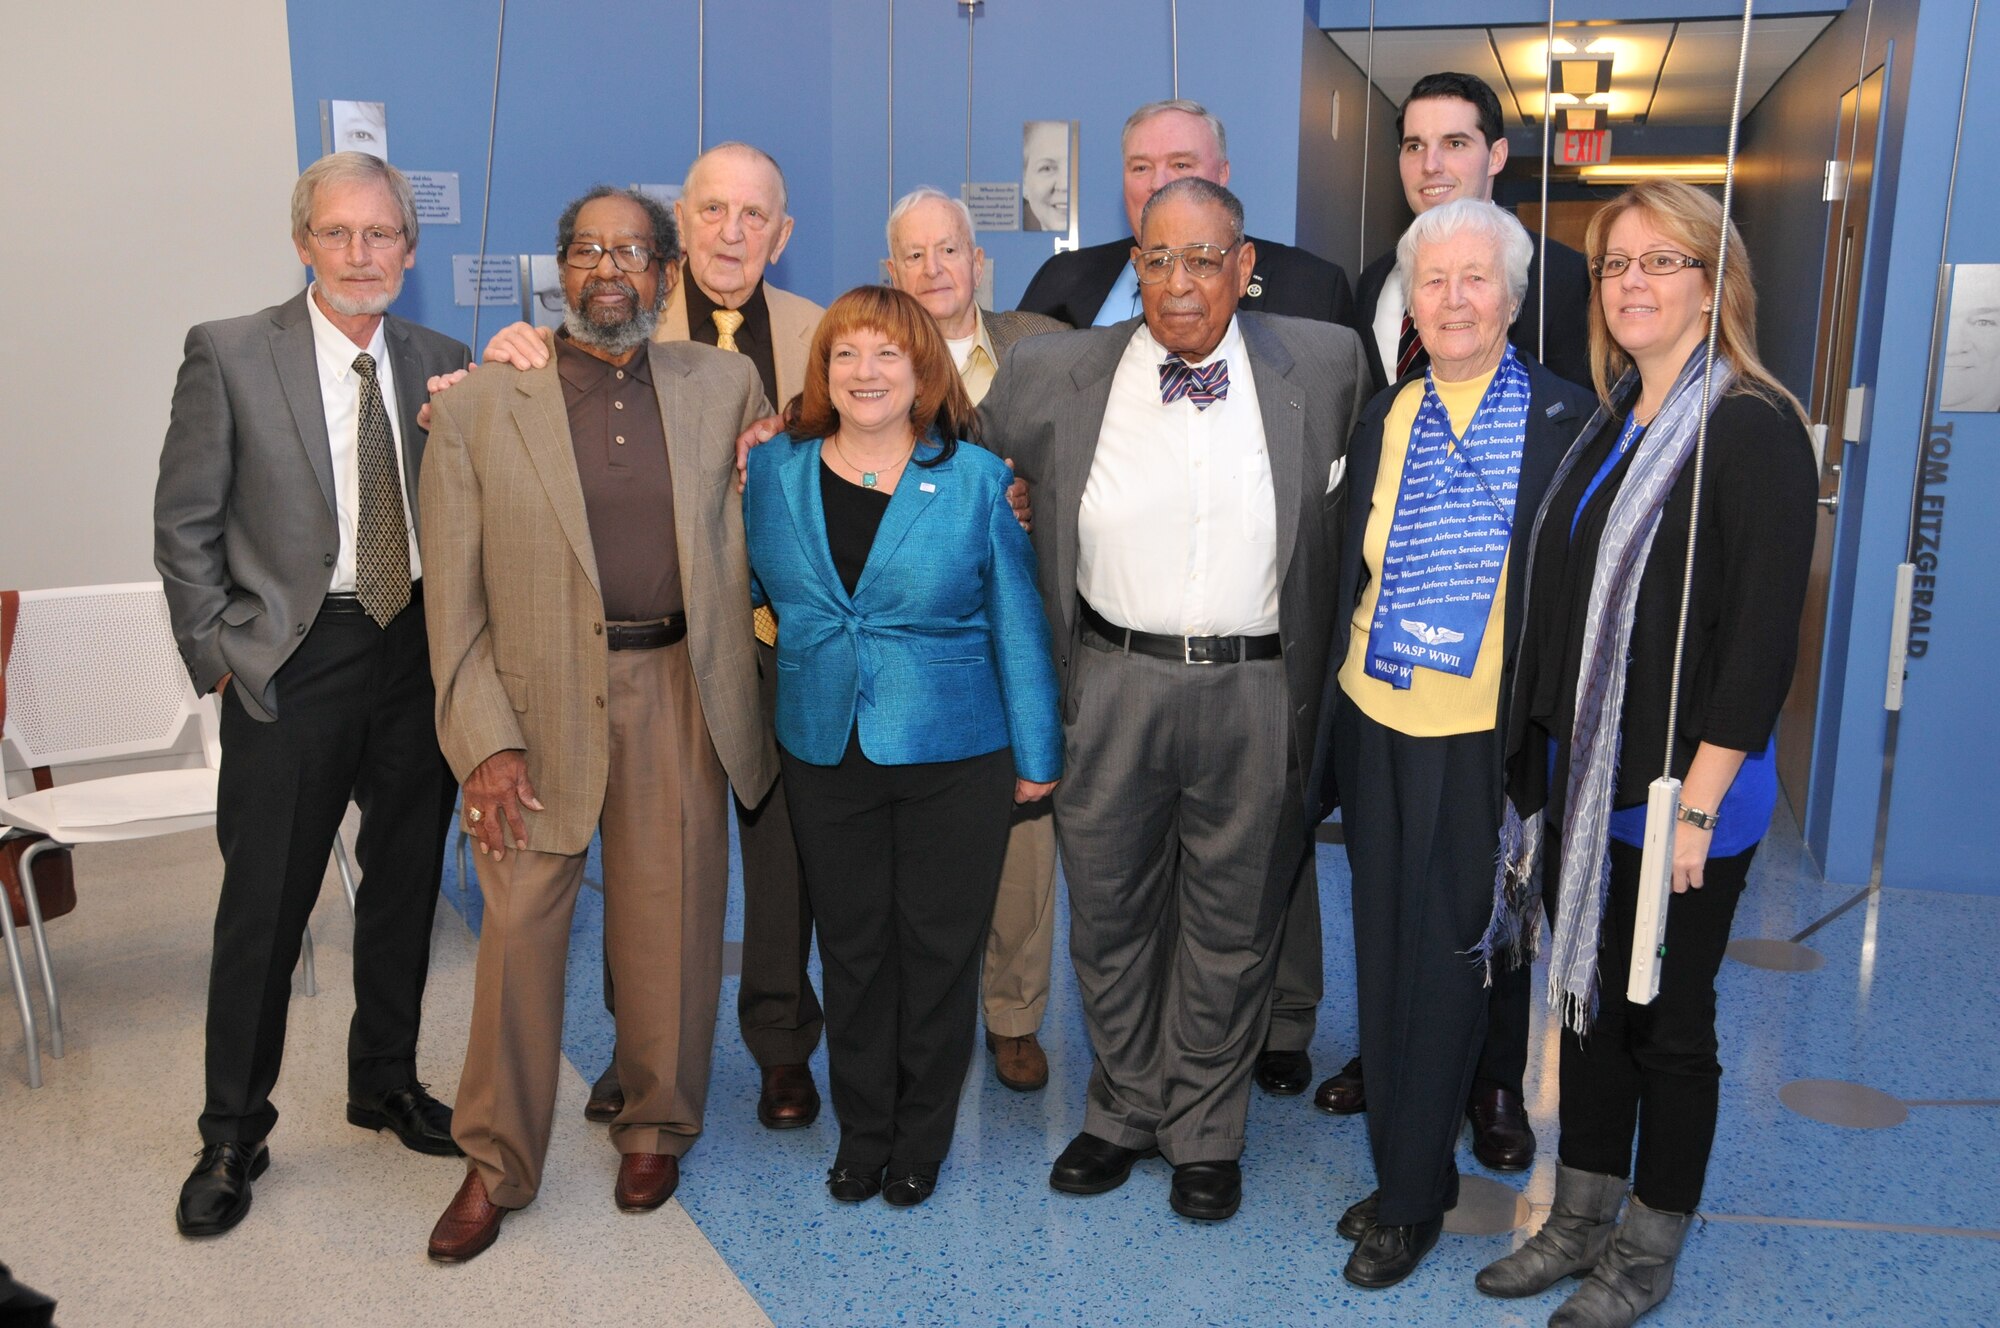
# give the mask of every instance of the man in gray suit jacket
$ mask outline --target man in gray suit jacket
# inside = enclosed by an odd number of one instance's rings
[[[1095,1057],[1083,1130],[1056,1160],[1049,1183],[1068,1193],[1099,1194],[1122,1185],[1135,1161],[1158,1150],[1175,1166],[1170,1203],[1183,1216],[1220,1221],[1237,1211],[1249,1080],[1268,1016],[1274,941],[1309,834],[1303,799],[1332,627],[1346,439],[1367,392],[1368,368],[1358,336],[1341,326],[1236,311],[1256,261],[1238,200],[1224,187],[1193,176],[1167,185],[1146,204],[1135,254],[1145,318],[1031,339],[1013,348],[984,404],[988,440],[1015,461],[1035,493],[1034,539],[1063,695],[1067,774],[1055,810],[1072,905],[1071,946]]]
[[[427,378],[465,365],[466,346],[386,314],[413,259],[419,229],[411,189],[400,173],[372,156],[340,152],[317,161],[297,182],[291,204],[294,245],[317,279],[306,293],[257,314],[196,326],[187,337],[155,494],[155,551],[178,642],[197,692],[222,693],[222,757],[216,830],[225,862],[209,986],[203,1152],[181,1192],[176,1221],[185,1235],[219,1235],[246,1214],[277,1112],[268,1099],[282,1060],[290,976],[349,799],[362,808],[354,950],[355,1014],[349,1031],[349,1121],[368,1129],[390,1128],[414,1151],[453,1155],[449,1112],[417,1082],[415,1052],[453,783],[434,736],[414,498],[427,435],[416,421]]]

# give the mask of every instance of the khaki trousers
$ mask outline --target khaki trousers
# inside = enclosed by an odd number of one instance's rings
[[[1015,808],[986,948],[982,981],[982,1000],[986,1029],[997,1037],[1022,1037],[1038,1032],[1049,998],[1054,916],[1054,882],[1057,849],[1051,799]]]
[[[708,1085],[722,965],[722,938],[727,886],[727,781],[703,720],[685,641],[658,650],[610,652],[608,681],[609,769],[601,820],[607,960],[618,990],[616,1062],[627,1105],[610,1129],[619,1152],[684,1154],[700,1132]],[[479,866],[485,909],[477,960],[472,1027],[454,1115],[453,1134],[499,1207],[521,1207],[532,1200],[539,1187],[550,1134],[560,1061],[566,963],[572,915],[587,856],[523,851]]]

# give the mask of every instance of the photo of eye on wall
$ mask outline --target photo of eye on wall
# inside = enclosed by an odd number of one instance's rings
[[[1946,412],[2000,412],[2000,264],[1958,264],[1954,269],[1947,336],[1939,392],[1939,410]]]
[[[1071,127],[1069,121],[1045,120],[1023,122],[1022,229],[1030,231],[1068,231],[1070,224]]]
[[[323,152],[359,151],[386,161],[390,161],[386,129],[386,103],[378,101],[322,100],[321,105],[322,142]]]
[[[562,269],[555,254],[528,255],[527,297],[524,303],[527,320],[537,327],[560,328],[565,317],[565,300],[562,282]]]

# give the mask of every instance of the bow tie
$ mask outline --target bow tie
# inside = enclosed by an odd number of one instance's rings
[[[1170,355],[1160,366],[1160,385],[1163,404],[1170,404],[1184,396],[1200,410],[1205,410],[1208,405],[1227,398],[1229,382],[1227,360],[1219,359],[1199,368],[1190,366],[1179,355]]]

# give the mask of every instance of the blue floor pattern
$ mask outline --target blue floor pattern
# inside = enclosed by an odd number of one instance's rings
[[[1087,1200],[1050,1191],[1047,1166],[1081,1125],[1090,1056],[1066,951],[1066,909],[1059,907],[1055,983],[1043,1035],[1052,1081],[1040,1094],[1006,1091],[980,1050],[964,1092],[956,1141],[934,1198],[915,1210],[834,1204],[822,1185],[838,1136],[830,1107],[810,1129],[768,1132],[753,1117],[758,1071],[736,1033],[736,977],[724,979],[706,1131],[687,1159],[679,1200],[771,1318],[784,1328],[862,1325],[1496,1325],[1541,1325],[1571,1285],[1519,1303],[1485,1299],[1472,1289],[1473,1274],[1531,1230],[1489,1238],[1448,1234],[1412,1278],[1387,1292],[1360,1292],[1339,1277],[1349,1247],[1332,1229],[1343,1207],[1373,1188],[1363,1119],[1321,1116],[1306,1099],[1251,1094],[1243,1210],[1225,1224],[1194,1224],[1170,1213],[1164,1161],[1142,1162],[1122,1190]],[[2000,1010],[1992,955],[2000,898],[1887,889],[1815,932],[1808,942],[1827,962],[1814,972],[1784,974],[1726,962],[1718,985],[1724,1066],[1722,1117],[1702,1212],[1672,1298],[1645,1322],[1672,1325],[2000,1325],[2000,1162]],[[1734,935],[1790,938],[1848,900],[1854,890],[1821,883],[1782,807],[1740,907]],[[1317,1076],[1339,1067],[1355,1044],[1347,867],[1340,847],[1319,846],[1328,992],[1312,1054]],[[572,935],[564,1052],[588,1080],[608,1064],[613,1030],[600,1001],[601,896],[582,891]],[[1814,1122],[1782,1106],[1777,1090],[1799,1078],[1849,1079],[1919,1103],[1900,1128],[1852,1129]],[[1555,1112],[1552,1029],[1538,1007],[1528,1075],[1529,1109],[1543,1147],[1531,1174],[1497,1178],[1545,1208],[1552,1182]],[[449,860],[446,895],[477,931],[478,888],[462,889]],[[729,937],[741,936],[741,879],[732,825]],[[1460,1170],[1486,1175],[1462,1145]],[[826,1085],[823,1047],[813,1069]]]

